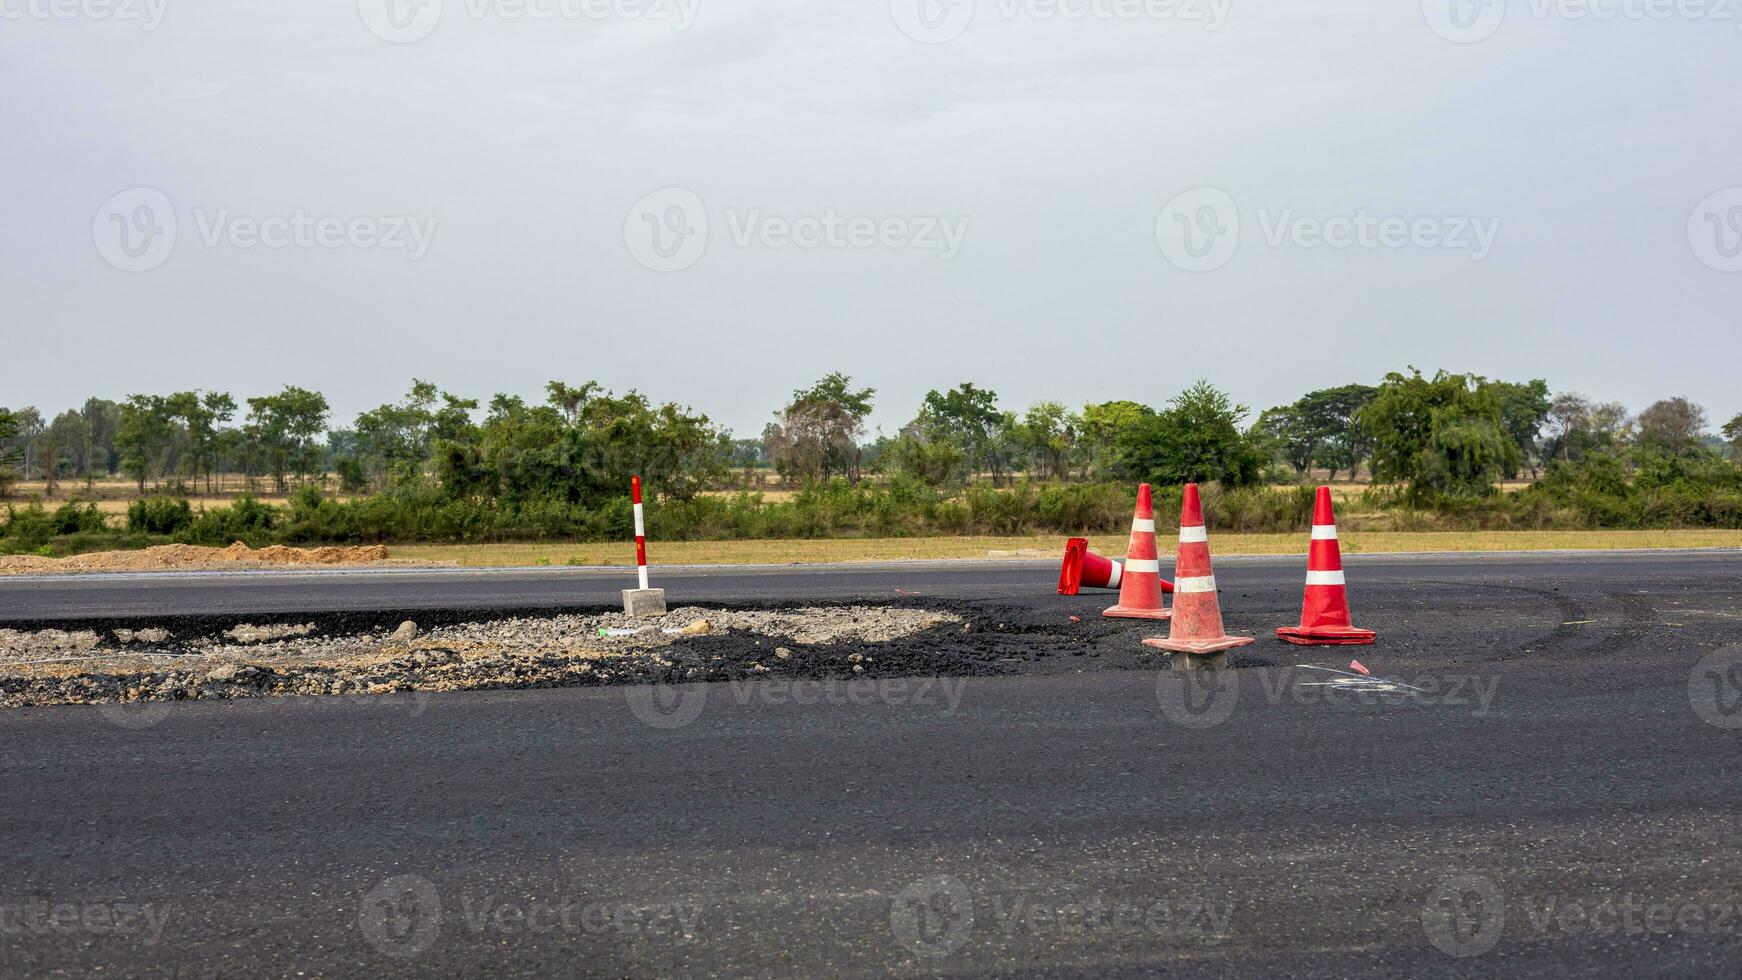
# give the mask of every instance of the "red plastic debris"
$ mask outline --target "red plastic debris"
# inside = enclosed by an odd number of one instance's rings
[[[1350,669],[1362,675],[1371,676],[1371,671],[1358,660],[1352,660],[1349,666]]]

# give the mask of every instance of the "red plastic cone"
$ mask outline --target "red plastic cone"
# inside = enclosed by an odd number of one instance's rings
[[[1256,642],[1253,637],[1228,636],[1224,629],[1203,516],[1198,485],[1188,483],[1184,489],[1174,588],[1174,606],[1169,636],[1144,639],[1144,645],[1180,653],[1207,655]]]
[[[1374,643],[1376,636],[1374,631],[1352,627],[1330,487],[1319,487],[1316,498],[1307,578],[1300,626],[1277,629],[1278,636],[1287,642],[1299,645],[1366,645]]]
[[[1110,589],[1119,589],[1123,574],[1122,564],[1089,550],[1087,539],[1071,538],[1067,544],[1057,591],[1061,595],[1079,595],[1081,588]]]
[[[1120,584],[1120,596],[1118,604],[1103,611],[1104,617],[1156,619],[1168,619],[1171,614],[1164,608],[1162,580],[1160,576],[1150,484],[1140,484],[1138,493],[1126,559]]]

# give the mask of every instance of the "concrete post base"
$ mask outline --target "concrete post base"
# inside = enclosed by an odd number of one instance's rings
[[[1206,655],[1178,652],[1173,653],[1171,659],[1172,671],[1182,671],[1218,670],[1226,668],[1228,656],[1226,651]]]
[[[622,590],[625,614],[636,617],[664,615],[667,611],[665,589],[652,589],[638,590]]]

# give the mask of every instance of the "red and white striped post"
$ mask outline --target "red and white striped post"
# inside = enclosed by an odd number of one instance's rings
[[[645,616],[662,615],[667,611],[664,590],[650,588],[646,548],[646,536],[641,481],[640,476],[632,476],[632,498],[639,588],[634,590],[623,590],[624,610],[628,616]]]
[[[632,495],[634,524],[639,582],[639,588],[644,591],[649,589],[644,516],[642,493],[641,478],[637,475],[632,477]]]

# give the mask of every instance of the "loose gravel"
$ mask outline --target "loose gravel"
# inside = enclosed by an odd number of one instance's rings
[[[118,628],[107,631],[0,631],[0,706],[227,698],[288,694],[356,694],[719,679],[774,672],[855,675],[878,668],[877,647],[926,635],[959,635],[973,626],[956,612],[917,608],[834,606],[769,610],[678,608],[661,617],[635,619],[616,613],[499,618],[424,627],[413,621],[366,630],[322,630],[316,622],[244,623],[182,635],[164,627]]]

